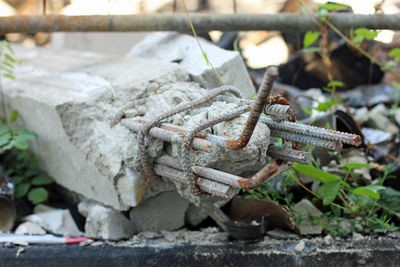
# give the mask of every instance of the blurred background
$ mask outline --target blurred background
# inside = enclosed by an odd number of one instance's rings
[[[72,15],[116,15],[185,12],[181,0],[0,0],[0,16],[56,14]],[[138,42],[142,40],[148,33],[115,33],[38,33],[33,35],[21,34],[8,34],[2,37],[11,42],[17,42],[26,47],[43,46],[55,49],[70,49],[124,55]],[[287,61],[289,57],[294,51],[284,40],[280,32],[259,32],[247,32],[239,33],[241,39],[236,48],[241,50],[248,66],[252,68],[259,68],[271,65],[278,65]],[[214,0],[186,0],[186,4],[190,12],[215,13],[257,13],[302,12],[299,0],[228,0],[224,1]],[[383,14],[399,13],[400,1],[392,0],[355,0],[353,1],[340,1],[340,3],[350,5],[354,13],[364,14],[385,13]],[[377,40],[386,43],[393,43],[394,31],[384,30],[378,36]],[[318,4],[326,2],[321,0],[304,0],[303,3],[312,11]],[[212,41],[218,42],[222,34],[221,32],[210,32],[209,37]]]

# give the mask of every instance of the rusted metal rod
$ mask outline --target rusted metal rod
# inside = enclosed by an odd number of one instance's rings
[[[299,163],[306,164],[311,164],[312,162],[310,153],[292,149],[291,148],[279,147],[272,144],[268,147],[267,154],[272,157],[274,158],[281,159],[286,161]]]
[[[207,193],[224,198],[229,199],[233,197],[237,193],[234,189],[227,185],[199,177],[197,180],[197,183],[201,190]],[[154,164],[154,172],[158,175],[184,184],[188,184],[188,180],[185,177],[183,172],[179,170],[172,168],[159,164]]]
[[[300,135],[296,133],[291,133],[275,130],[271,130],[271,136],[282,138],[282,139],[290,141],[304,144],[308,144],[314,146],[325,148],[331,150],[338,150],[342,148],[342,143],[317,138],[308,136]]]
[[[227,147],[232,150],[240,150],[244,148],[248,144],[261,114],[266,104],[267,99],[271,91],[273,83],[278,75],[278,69],[275,67],[269,67],[266,71],[263,78],[260,88],[257,94],[255,102],[252,107],[244,128],[241,134],[237,139],[233,140],[229,140],[225,143]]]
[[[149,134],[150,136],[167,142],[176,143],[181,143],[181,136],[176,132],[171,131],[157,127],[150,128]],[[222,151],[220,147],[206,140],[198,138],[194,138],[192,145],[194,149],[210,153],[218,153]],[[143,124],[139,120],[125,119],[121,121],[121,125],[137,133],[139,132]]]
[[[185,14],[140,14],[138,15],[104,15],[82,16],[49,15],[39,16],[20,16],[0,17],[0,34],[11,33],[61,32],[123,32],[168,31],[189,32],[191,31]],[[206,32],[214,30],[224,31],[248,31],[259,30],[298,31],[317,30],[319,29],[315,22],[318,18],[311,14],[296,14],[290,13],[268,14],[199,14],[194,13],[190,14],[193,25],[197,32]],[[341,30],[345,30],[363,27],[371,29],[385,29],[400,30],[400,15],[377,14],[373,15],[345,14],[331,14],[331,22]]]
[[[361,137],[358,135],[331,130],[312,126],[303,124],[299,124],[285,121],[277,122],[271,119],[265,117],[261,117],[259,121],[266,124],[270,129],[284,132],[293,133],[304,136],[308,136],[326,140],[339,142],[356,146],[359,146],[361,143]]]
[[[286,170],[290,167],[290,164],[286,164],[280,165],[275,161],[274,161],[267,165],[258,172],[251,178],[245,178],[210,168],[206,167],[198,166],[191,166],[193,171],[200,176],[214,181],[220,183],[232,186],[233,188],[251,190],[249,189],[253,189],[262,183],[280,173]],[[184,168],[183,164],[177,160],[167,155],[164,155],[155,160],[160,164],[165,165],[181,170]],[[187,178],[184,179],[187,181]]]
[[[209,153],[217,153],[226,147],[226,142],[228,139],[224,137],[202,132],[196,134],[192,144],[192,148]],[[150,136],[161,139],[161,140],[173,143],[180,143],[181,139],[181,136],[185,134],[187,130],[181,127],[163,122],[159,127],[153,127],[150,131]],[[310,155],[306,152],[298,151],[287,148],[281,148],[270,145],[267,151],[268,155],[274,158],[281,159],[287,161],[308,164],[310,163]],[[121,122],[122,125],[135,132],[138,132],[141,127],[142,122],[149,119],[141,118],[136,118],[132,119],[123,119]],[[309,141],[305,144],[309,144],[311,139],[305,137],[307,136],[297,136],[302,138],[301,141]],[[317,139],[311,144],[320,143],[325,143],[324,140]],[[336,142],[333,142],[336,147]]]

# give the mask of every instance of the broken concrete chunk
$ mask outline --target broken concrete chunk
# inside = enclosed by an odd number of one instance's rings
[[[322,216],[323,213],[314,206],[309,200],[305,199],[304,199],[294,205],[294,210],[296,214],[296,216],[301,216],[301,221],[299,225],[298,224],[299,230],[301,235],[316,235],[321,234],[323,230],[322,226],[315,224],[310,220],[309,215],[313,216],[318,217]]]
[[[356,122],[360,125],[361,125],[365,123],[369,120],[369,112],[367,107],[363,107],[361,108],[356,110],[356,112],[354,114],[354,118]]]
[[[346,153],[344,152],[343,151],[342,156],[339,160],[340,164],[343,165],[348,163],[352,163],[369,164],[364,151],[362,150],[364,149],[352,149]],[[371,180],[370,170],[367,166],[363,168],[357,168],[352,171],[356,174],[362,175],[360,176],[367,180]]]
[[[182,34],[172,33],[152,34],[131,49],[127,56],[140,57],[170,62],[176,62],[188,72],[193,80],[198,83],[203,87],[208,88],[214,88],[221,85],[220,81],[205,59],[194,37]],[[235,51],[229,51],[222,49],[203,39],[199,38],[202,46],[207,56],[221,77],[225,84],[235,86],[243,93],[244,97],[249,98],[255,93],[255,91],[244,63],[239,53]]]
[[[393,135],[397,134],[399,132],[399,128],[394,124],[391,122],[387,116],[388,112],[388,110],[384,104],[380,104],[376,106],[370,111],[370,118],[371,122],[377,129],[384,130],[392,134]]]
[[[190,204],[186,212],[185,217],[185,222],[190,225],[195,226],[199,225],[200,223],[208,217],[208,214],[205,210],[195,206],[196,205]]]
[[[105,207],[98,203],[91,201],[85,201],[78,204],[78,209],[81,214],[86,217],[85,232],[87,237],[96,239],[115,240],[125,239],[131,237],[133,233],[133,226],[130,221],[119,212],[111,208]]]
[[[49,232],[53,234],[61,235],[66,236],[79,236],[83,233],[80,232],[73,219],[68,209],[55,209],[51,207],[40,204],[34,208],[34,214],[24,217],[24,220],[34,223],[39,225]]]
[[[291,232],[283,230],[279,228],[274,228],[276,229],[269,230],[266,234],[270,237],[276,239],[299,239],[299,237],[295,234]]]
[[[158,232],[162,230],[171,231],[178,229],[184,226],[185,222],[185,213],[189,205],[189,201],[180,197],[175,190],[170,192],[165,192],[144,201],[137,206],[131,209],[129,216],[134,228],[135,232],[149,231]]]
[[[146,187],[141,186],[144,182],[139,174],[136,178],[125,170],[140,171],[141,165],[137,149],[136,135],[120,125],[110,129],[111,119],[121,107],[136,98],[148,96],[149,92],[155,93],[160,86],[189,79],[188,75],[175,64],[135,58],[107,57],[97,54],[82,52],[61,51],[57,53],[44,49],[27,50],[19,47],[17,57],[23,57],[22,63],[15,68],[16,80],[2,79],[6,105],[11,109],[18,109],[25,127],[37,134],[38,138],[32,142],[32,148],[39,159],[41,167],[54,177],[57,183],[73,191],[119,210],[126,210],[135,205],[144,194]],[[154,140],[148,143],[150,156],[160,155],[163,142]],[[128,186],[132,186],[132,191],[127,190]]]
[[[29,235],[45,235],[47,232],[38,224],[31,222],[28,221],[21,224],[16,228],[15,233],[15,234],[24,235],[24,234]]]

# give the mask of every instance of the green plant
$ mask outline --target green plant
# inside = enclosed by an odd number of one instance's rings
[[[49,195],[47,188],[50,185],[54,183],[54,179],[41,170],[37,166],[37,160],[34,154],[28,150],[22,150],[14,149],[2,156],[1,163],[8,168],[6,171],[16,186],[14,194],[15,198],[22,198],[26,197],[32,204],[36,204],[44,202],[48,199]]]
[[[0,149],[2,161],[2,165],[6,168],[6,172],[10,176],[16,187],[14,193],[14,197],[19,198],[26,197],[31,203],[36,204],[44,202],[48,199],[49,195],[48,191],[46,187],[54,182],[53,178],[47,175],[42,171],[37,168],[37,161],[33,153],[28,150],[29,146],[29,141],[35,139],[36,135],[22,127],[15,124],[18,118],[19,114],[17,110],[11,110],[9,116],[1,118],[0,131]],[[15,79],[14,72],[13,74],[16,61],[14,57],[14,52],[11,46],[6,40],[0,41],[0,68],[3,77],[10,79]],[[6,112],[5,107],[3,91],[1,86],[3,115],[6,116]]]
[[[322,200],[323,206],[330,206],[331,212],[324,215],[337,220],[342,217],[342,213],[345,214],[350,218],[361,217],[361,221],[365,227],[364,231],[369,232],[385,232],[398,230],[400,228],[389,222],[393,216],[399,217],[397,213],[400,208],[392,204],[388,205],[388,199],[393,199],[386,197],[381,199],[381,196],[391,194],[396,195],[397,191],[382,185],[388,173],[385,169],[384,178],[380,178],[378,184],[373,185],[359,186],[356,182],[348,183],[347,178],[352,175],[354,169],[367,167],[370,168],[375,168],[378,166],[367,164],[350,163],[342,166],[347,170],[344,180],[337,176],[314,167],[310,165],[298,164],[293,165],[294,170],[313,179],[321,183],[321,185],[316,193],[308,189],[305,189],[317,199]],[[318,223],[328,230],[335,232],[334,230],[330,229],[331,225],[321,218]],[[395,203],[400,205],[400,192],[397,193],[399,197]],[[304,188],[300,181],[295,176],[295,181]]]

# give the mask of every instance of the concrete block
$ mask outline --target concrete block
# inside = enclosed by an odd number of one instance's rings
[[[189,201],[179,196],[176,191],[162,193],[141,203],[135,207],[131,209],[129,216],[134,226],[135,232],[150,231],[159,231],[163,230],[170,231],[178,229],[184,226],[185,222],[185,213],[189,205]]]
[[[137,148],[136,135],[121,126],[110,128],[110,121],[119,108],[131,100],[145,95],[148,90],[157,90],[159,86],[184,80],[189,77],[175,64],[132,58],[118,58],[104,56],[92,53],[67,51],[58,53],[45,49],[27,50],[16,46],[16,57],[23,63],[15,69],[16,80],[2,79],[7,110],[16,109],[20,112],[20,123],[39,136],[32,144],[32,148],[38,157],[41,167],[54,177],[59,184],[90,199],[95,200],[119,210],[126,210],[135,205],[144,195],[146,187],[140,186],[143,182],[142,175],[132,179],[132,172],[140,170],[141,166]],[[152,156],[160,155],[162,148],[162,141],[149,142],[149,151]],[[132,186],[134,192],[127,192],[125,186]],[[125,176],[131,177],[128,182],[122,182]],[[129,196],[120,197],[121,191]]]
[[[92,238],[110,240],[116,240],[125,239],[131,237],[133,233],[133,226],[130,221],[119,212],[114,209],[107,207],[95,202],[91,201],[85,201],[78,204],[78,209],[81,214],[86,217],[85,232],[87,237]]]
[[[318,217],[322,216],[322,212],[315,207],[309,200],[305,199],[304,199],[294,205],[294,209],[296,216],[302,216],[302,219],[300,224],[298,225],[300,232],[301,235],[316,235],[321,234],[323,230],[322,226],[312,223],[310,219],[308,217],[309,215]]]
[[[214,88],[220,86],[221,84],[216,75],[206,61],[194,37],[187,35],[172,33],[163,33],[159,34],[154,34],[149,36],[132,48],[128,55],[132,57],[140,57],[170,62],[176,62],[189,73],[193,81],[199,83],[202,87],[209,88]],[[225,84],[236,86],[246,98],[250,98],[255,92],[254,86],[253,86],[244,63],[239,53],[235,51],[228,51],[220,48],[205,40],[200,37],[200,42],[209,59],[221,77]]]

